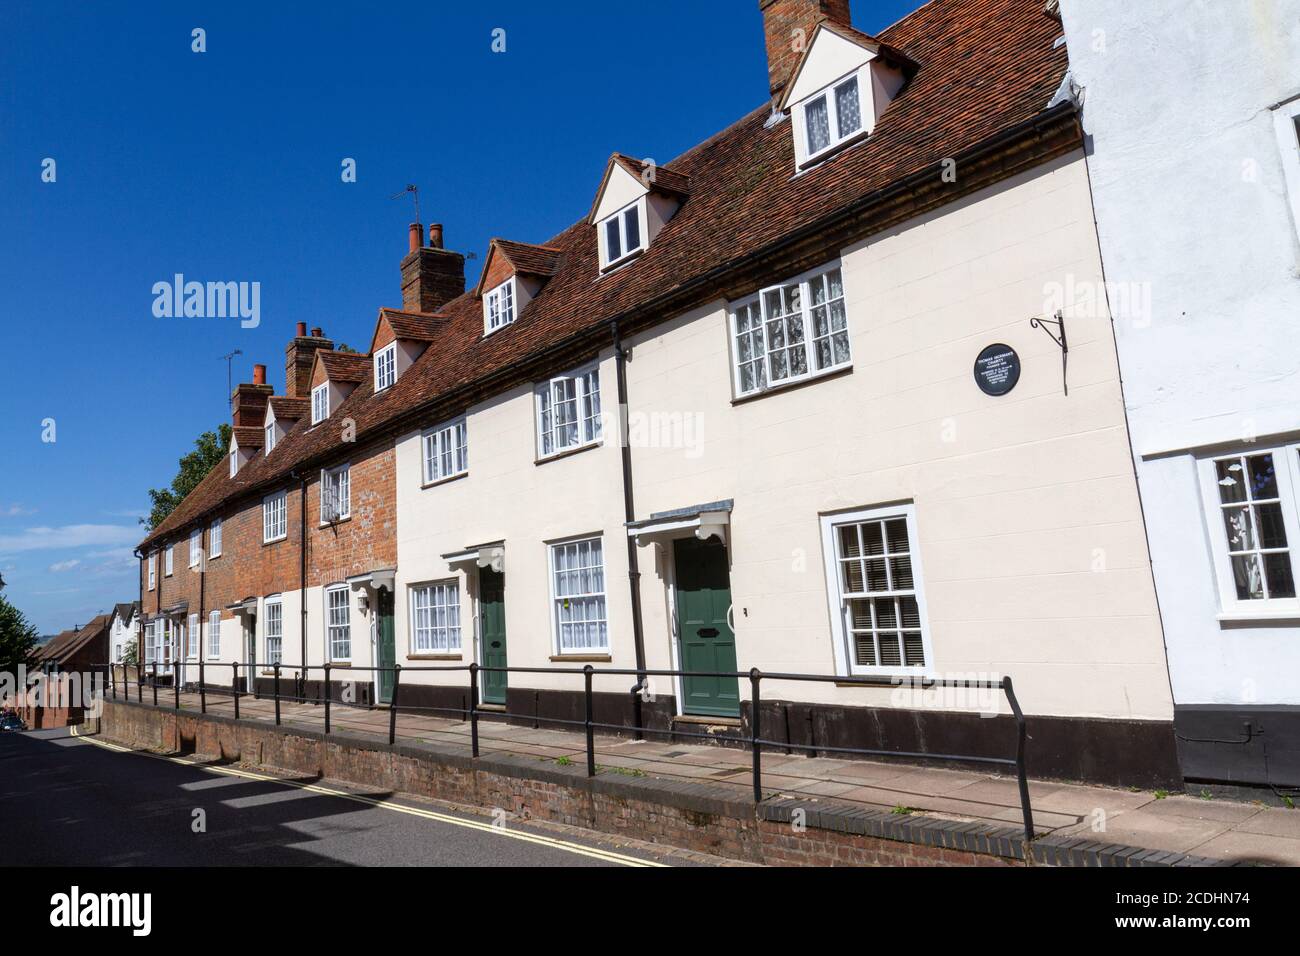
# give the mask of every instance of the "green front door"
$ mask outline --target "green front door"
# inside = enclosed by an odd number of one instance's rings
[[[481,636],[481,667],[507,667],[507,657],[504,604],[504,575],[489,568],[482,568],[479,572],[479,601]],[[502,672],[483,672],[480,676],[481,698],[483,703],[504,705],[506,701],[507,674]]]
[[[376,666],[381,669],[378,675],[378,703],[391,703],[394,684],[394,673],[392,669],[395,663],[394,612],[394,596],[391,590],[386,588],[378,590],[376,605]]]
[[[700,541],[694,537],[674,540],[677,612],[681,670],[685,672],[735,672],[737,668],[735,637],[727,618],[731,602],[726,546],[715,539]],[[682,677],[684,713],[691,715],[739,717],[739,693],[737,677],[687,676]]]

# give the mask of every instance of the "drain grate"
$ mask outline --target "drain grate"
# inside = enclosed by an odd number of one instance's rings
[[[688,752],[682,751],[670,751],[664,753],[663,756],[668,757],[678,757],[688,755]]]

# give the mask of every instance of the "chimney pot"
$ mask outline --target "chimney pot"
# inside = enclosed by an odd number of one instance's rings
[[[301,338],[307,336],[307,330],[306,323],[301,321],[296,324],[296,336]]]
[[[408,252],[413,253],[420,249],[423,229],[420,223],[411,223],[408,228]]]
[[[266,366],[263,364],[254,364],[254,379],[253,384],[258,385],[266,385]]]
[[[321,327],[314,327],[311,331],[311,337],[322,337],[323,333]]]
[[[432,224],[429,228],[429,247],[437,249],[443,249],[443,226],[440,224]]]

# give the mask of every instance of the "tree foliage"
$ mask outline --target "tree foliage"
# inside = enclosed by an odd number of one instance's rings
[[[231,438],[231,425],[222,422],[216,431],[205,431],[195,441],[195,449],[179,459],[179,471],[169,488],[149,490],[151,510],[147,518],[140,519],[148,531],[156,528],[207,475],[215,465],[225,460],[229,450]]]
[[[27,659],[37,642],[39,635],[37,629],[29,623],[23,613],[0,594],[0,670],[16,673],[18,665]]]

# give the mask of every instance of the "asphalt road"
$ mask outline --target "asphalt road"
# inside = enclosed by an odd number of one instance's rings
[[[601,840],[510,821],[494,828],[490,817],[455,813],[438,806],[382,794],[359,795],[314,779],[283,783],[237,768],[207,770],[176,760],[113,750],[61,730],[0,734],[0,866],[333,866],[337,865],[508,866],[633,866],[668,862],[661,856]],[[194,832],[199,818],[204,831]]]

